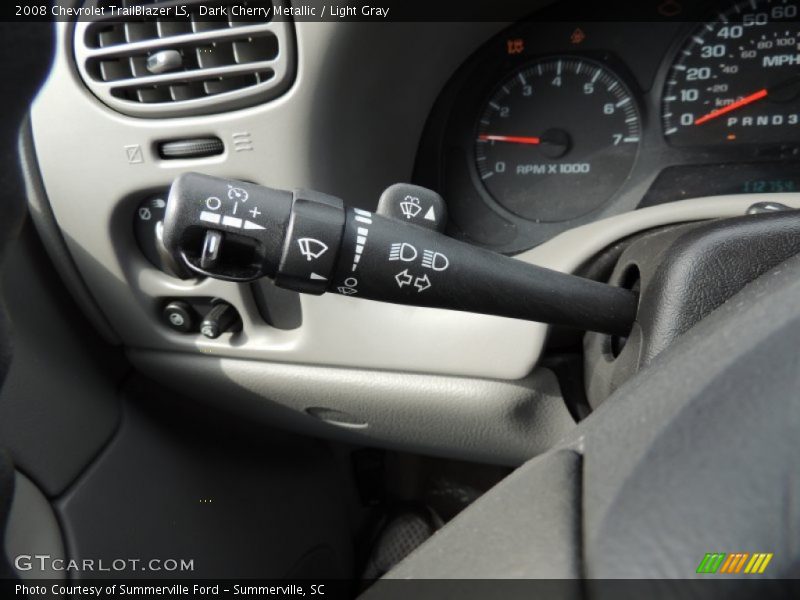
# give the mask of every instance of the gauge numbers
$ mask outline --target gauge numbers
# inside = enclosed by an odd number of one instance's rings
[[[664,134],[671,143],[677,145],[706,145],[738,143],[766,143],[798,141],[798,126],[800,115],[800,0],[748,0],[735,5],[712,21],[697,28],[683,46],[670,69],[662,102]]]
[[[502,206],[521,217],[537,221],[552,222],[574,219],[599,207],[615,194],[630,174],[639,147],[641,124],[636,101],[624,82],[605,66],[593,60],[572,56],[556,56],[530,63],[515,71],[497,86],[480,113],[475,136],[475,157],[478,176],[489,194]]]

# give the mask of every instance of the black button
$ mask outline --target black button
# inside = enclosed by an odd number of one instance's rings
[[[443,232],[446,226],[447,218],[446,206],[441,196],[436,192],[416,185],[400,183],[388,187],[381,195],[376,212],[381,215],[410,223],[436,231]]]
[[[239,319],[236,310],[230,305],[223,302],[219,302],[213,306],[203,319],[200,328],[201,333],[206,337],[210,339],[216,339],[223,333],[232,329]]]
[[[206,234],[201,252],[200,265],[203,270],[211,270],[216,266],[220,256],[221,247],[223,240],[223,234],[217,231],[212,230],[208,230]]]
[[[134,233],[141,251],[150,262],[161,270],[165,270],[164,263],[158,251],[158,224],[163,222],[166,209],[167,191],[163,194],[150,197],[140,203],[134,216]]]
[[[187,302],[179,301],[173,301],[166,305],[163,311],[163,316],[167,325],[174,330],[181,333],[189,333],[193,331],[195,318],[193,308]]]
[[[134,233],[140,249],[149,262],[162,271],[170,275],[184,279],[192,277],[191,273],[184,267],[175,262],[163,246],[162,240],[163,222],[166,210],[168,191],[162,194],[149,197],[140,203],[134,217]]]

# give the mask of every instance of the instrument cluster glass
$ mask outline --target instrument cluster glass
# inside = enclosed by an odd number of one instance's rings
[[[577,217],[601,205],[615,194],[630,172],[640,142],[640,118],[636,102],[626,84],[606,66],[588,59],[566,56],[557,56],[527,64],[508,76],[497,88],[487,102],[480,116],[475,143],[476,165],[484,186],[501,205],[521,217],[537,221],[559,221]]]
[[[676,145],[710,145],[732,143],[768,143],[797,140],[800,120],[800,25],[797,0],[747,0],[731,7],[712,21],[699,26],[689,37],[670,68],[663,98],[663,128],[669,142]]]
[[[636,7],[654,12],[666,5],[685,8],[650,20],[631,16],[630,3],[621,3],[613,18],[580,21],[580,0],[560,0],[558,17],[542,12],[503,31],[491,40],[454,75],[438,101],[420,148],[423,152],[429,139],[430,160],[418,160],[418,181],[436,189],[448,200],[452,221],[463,238],[510,254],[532,247],[564,231],[598,219],[659,203],[716,195],[800,190],[800,0],[706,0],[696,3],[665,3],[661,0],[642,0]]]

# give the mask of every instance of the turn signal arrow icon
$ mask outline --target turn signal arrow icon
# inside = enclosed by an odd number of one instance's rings
[[[399,289],[407,285],[411,285],[413,279],[412,275],[408,273],[408,269],[406,269],[395,275],[395,281],[396,279]]]
[[[427,289],[431,287],[431,284],[427,274],[421,277],[417,277],[413,285],[418,289],[418,293],[420,293]]]

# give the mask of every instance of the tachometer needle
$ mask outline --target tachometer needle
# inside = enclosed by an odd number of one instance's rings
[[[700,125],[713,119],[743,107],[764,98],[768,96],[768,90],[764,88],[754,93],[744,97],[730,104],[718,109],[712,111],[705,115],[698,118],[694,121],[694,125]]]
[[[501,135],[494,135],[482,134],[477,138],[481,141],[494,141],[514,143],[520,144],[537,145],[541,143],[540,137],[507,136]]]

